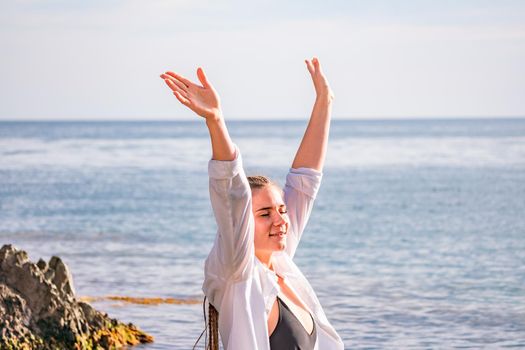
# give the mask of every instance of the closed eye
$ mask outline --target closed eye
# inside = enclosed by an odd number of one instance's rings
[[[288,213],[288,210],[282,210],[284,211],[280,211],[279,213],[284,214]],[[259,216],[270,216],[270,213],[265,213],[267,214],[262,214]]]

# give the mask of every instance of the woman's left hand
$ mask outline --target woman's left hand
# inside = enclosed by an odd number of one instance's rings
[[[316,93],[318,98],[327,98],[330,100],[334,100],[334,95],[324,74],[321,68],[320,62],[315,56],[311,61],[306,59],[305,62],[310,73],[313,81]]]

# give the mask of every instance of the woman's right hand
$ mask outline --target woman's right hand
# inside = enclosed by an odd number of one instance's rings
[[[202,86],[196,84],[176,73],[169,71],[159,76],[161,77],[172,91],[176,98],[184,105],[208,121],[222,119],[222,114],[219,96],[217,92],[209,82],[202,68],[200,66],[197,70],[197,76],[202,85]]]

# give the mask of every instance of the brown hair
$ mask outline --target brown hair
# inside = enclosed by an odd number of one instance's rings
[[[205,340],[205,350],[219,350],[219,343],[218,320],[218,312],[212,304],[208,302],[208,319],[206,322],[206,302],[207,298],[205,295],[203,303],[203,309],[205,325],[205,328],[200,335],[193,346],[193,350],[195,349],[203,335],[206,333]]]
[[[218,312],[213,305],[209,302],[208,313],[208,325],[210,330],[209,335],[209,339],[208,346],[207,350],[219,350],[219,343],[218,320]]]
[[[253,192],[253,190],[263,188],[270,185],[275,185],[275,183],[267,177],[262,175],[256,175],[252,176],[248,176],[247,178],[251,189]]]
[[[273,186],[281,192],[281,195],[284,195],[282,188],[275,182],[268,177],[267,177],[263,175],[256,175],[252,176],[248,176],[247,178],[252,192],[255,190],[264,188],[268,186]]]

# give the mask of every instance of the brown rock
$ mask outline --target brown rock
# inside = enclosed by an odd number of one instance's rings
[[[15,249],[12,245],[4,245],[0,250],[0,349],[40,349],[44,350],[60,348],[69,349],[106,349],[109,343],[112,347],[130,345],[153,341],[152,337],[144,333],[131,324],[126,325],[96,310],[87,303],[76,301],[72,277],[68,268],[59,257],[52,257],[47,265],[42,259],[36,265],[30,261],[26,252]]]

